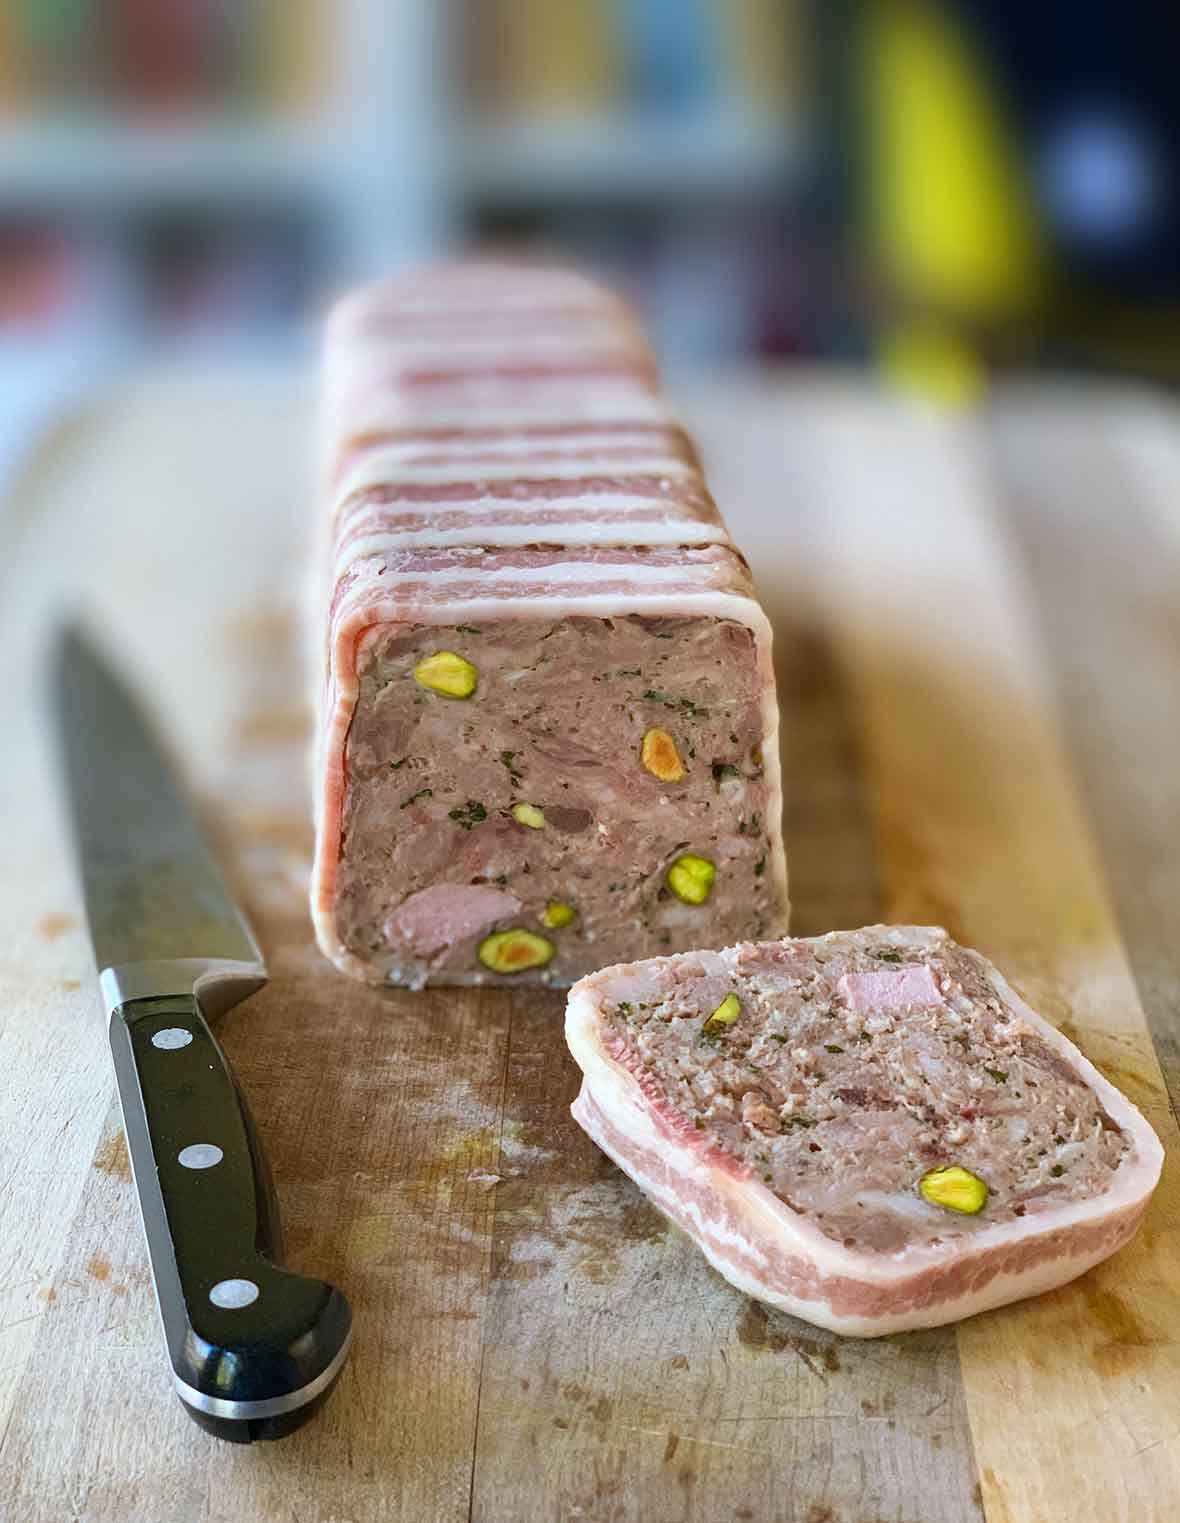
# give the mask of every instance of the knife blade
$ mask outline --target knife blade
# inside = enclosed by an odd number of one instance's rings
[[[235,904],[159,743],[134,698],[78,629],[69,629],[57,642],[53,689],[59,744],[85,903],[106,1014],[125,1130],[175,1390],[189,1415],[209,1432],[238,1443],[279,1437],[299,1427],[323,1403],[341,1371],[351,1339],[351,1308],[333,1285],[285,1271],[276,1195],[246,1101],[207,1022],[265,984],[266,967],[250,927]]]

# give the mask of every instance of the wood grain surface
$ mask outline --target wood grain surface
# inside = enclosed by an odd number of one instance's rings
[[[1061,1292],[948,1329],[863,1342],[838,1338],[751,1303],[725,1284],[586,1139],[567,1114],[578,1080],[561,1038],[562,996],[490,991],[380,993],[343,981],[317,957],[306,916],[308,708],[300,620],[308,521],[299,463],[307,431],[304,399],[293,387],[154,377],[59,429],[0,509],[0,701],[6,757],[0,772],[0,916],[0,1517],[7,1523],[166,1523],[618,1520],[669,1523],[1152,1523],[1175,1518],[1180,1490],[1180,1250],[1173,1162],[1141,1233],[1119,1257]],[[1006,394],[972,418],[923,413],[838,376],[773,385],[737,382],[688,396],[720,499],[750,557],[777,634],[795,928],[801,935],[881,919],[937,921],[986,953],[1147,1112],[1174,1159],[1178,1135],[1165,1086],[1180,1083],[1180,628],[1173,591],[1180,561],[1180,412],[1135,390],[1044,387]],[[219,1033],[250,1097],[276,1173],[293,1264],[338,1280],[357,1308],[356,1346],[332,1402],[308,1429],[279,1444],[231,1449],[195,1429],[171,1395],[56,791],[44,712],[45,658],[54,618],[81,607],[159,711],[261,936],[272,974],[268,988],[225,1019]]]

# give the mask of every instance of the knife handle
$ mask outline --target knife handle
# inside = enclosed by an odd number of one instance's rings
[[[206,1430],[237,1443],[279,1437],[301,1426],[324,1401],[342,1368],[352,1331],[349,1302],[335,1286],[282,1269],[282,1240],[275,1192],[245,1099],[194,995],[134,999],[112,1011],[110,1036],[124,1122],[165,1337],[177,1392],[189,1415]]]

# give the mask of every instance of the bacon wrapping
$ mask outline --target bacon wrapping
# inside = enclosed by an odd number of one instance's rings
[[[692,444],[660,395],[654,359],[626,306],[575,271],[478,259],[411,273],[346,296],[328,316],[319,442],[327,571],[315,623],[326,633],[316,772],[316,849],[311,902],[319,946],[346,973],[403,985],[570,981],[608,961],[783,932],[787,907],[771,633],[748,573],[708,491]]]

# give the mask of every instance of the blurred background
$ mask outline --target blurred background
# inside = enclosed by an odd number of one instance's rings
[[[0,467],[9,464],[60,400],[146,358],[232,353],[249,362],[291,362],[306,352],[323,293],[343,282],[476,241],[554,247],[590,264],[634,297],[670,370],[830,356],[878,366],[885,377],[951,404],[970,403],[997,367],[1063,365],[1180,378],[1180,124],[1173,74],[1180,47],[1180,7],[1147,1],[1040,0],[662,0],[1,0],[0,38]]]

